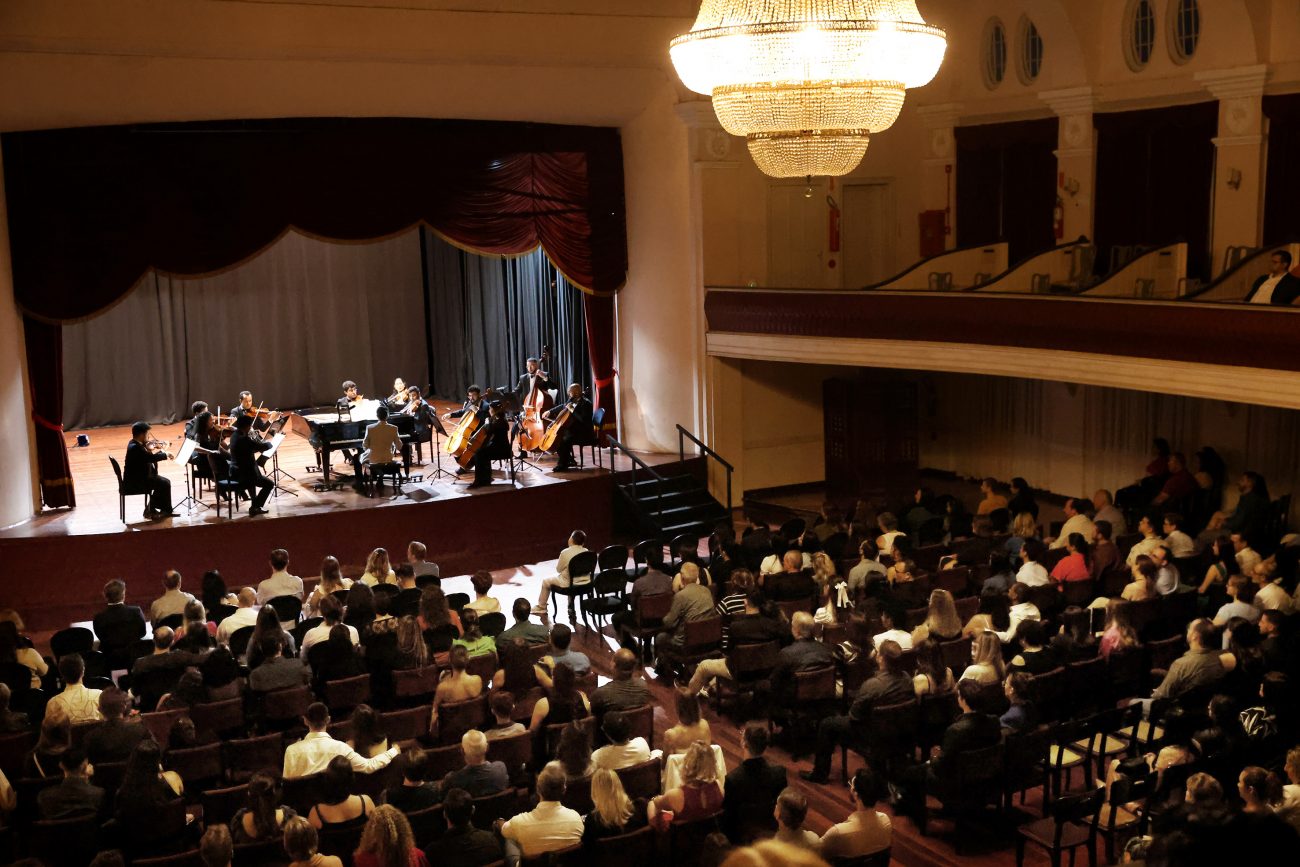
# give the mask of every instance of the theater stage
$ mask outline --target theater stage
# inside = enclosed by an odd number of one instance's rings
[[[470,476],[431,479],[436,465],[426,445],[423,466],[412,464],[412,475],[426,473],[426,480],[407,484],[399,497],[388,487],[368,499],[349,487],[319,493],[311,488],[321,475],[304,472],[316,459],[306,439],[290,435],[281,446],[280,468],[297,478],[282,483],[293,494],[281,492],[267,502],[270,514],[252,518],[237,510],[232,520],[213,508],[180,511],[179,517],[152,522],[142,517],[143,496],[128,496],[125,527],[120,520],[116,481],[108,457],[121,459],[130,436],[127,427],[89,430],[90,447],[75,448],[76,433],[66,434],[78,505],[76,509],[51,511],[0,532],[0,556],[5,564],[0,606],[18,609],[32,630],[57,629],[98,609],[103,582],[116,577],[128,582],[128,602],[147,605],[157,594],[163,571],[175,567],[185,576],[186,588],[196,593],[204,570],[220,569],[227,586],[255,583],[266,577],[268,551],[280,546],[290,550],[294,573],[314,577],[324,555],[338,556],[346,575],[359,575],[372,548],[384,546],[397,561],[411,540],[422,541],[445,574],[464,574],[480,568],[499,569],[554,557],[573,528],[581,528],[601,543],[612,538],[614,481],[608,449],[600,454],[605,467],[593,467],[589,449],[585,468],[553,474],[554,456],[543,457],[537,470],[526,468],[516,474],[513,487],[504,469],[496,470],[492,487],[468,490]],[[184,469],[169,460],[159,470],[171,480],[174,499],[179,502],[186,490]],[[184,425],[156,425],[151,435],[170,444],[173,454]],[[651,465],[677,464],[678,455],[638,454]],[[614,472],[630,472],[632,463],[620,455]],[[453,460],[443,454],[443,470],[455,470]],[[333,469],[351,471],[336,455]],[[202,495],[210,507],[214,498],[210,491]]]

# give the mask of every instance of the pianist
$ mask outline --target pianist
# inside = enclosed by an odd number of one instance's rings
[[[380,405],[376,411],[377,421],[373,424],[368,426],[363,440],[361,453],[355,461],[356,476],[359,485],[362,477],[362,465],[374,465],[391,464],[403,448],[398,429],[388,422],[389,413],[386,406]]]

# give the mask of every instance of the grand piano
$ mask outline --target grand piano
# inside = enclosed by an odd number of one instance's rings
[[[378,401],[365,401],[362,405],[350,411],[331,407],[319,407],[287,412],[286,430],[307,439],[320,456],[320,469],[324,484],[330,484],[332,453],[343,449],[360,450],[367,426],[375,423]],[[410,447],[415,431],[415,419],[409,415],[392,414],[387,421],[397,427],[402,445],[402,457],[405,474],[410,472]],[[352,472],[339,474],[351,478]]]

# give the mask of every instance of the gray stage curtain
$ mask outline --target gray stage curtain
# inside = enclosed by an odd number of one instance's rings
[[[231,270],[205,278],[177,279],[151,273],[117,306],[96,318],[64,327],[65,428],[72,429],[140,421],[167,422],[188,416],[188,405],[199,398],[228,409],[244,388],[272,408],[305,407],[334,401],[344,379],[354,379],[368,396],[386,396],[398,374],[413,384],[427,382],[422,278],[418,235],[414,232],[367,244],[330,244],[291,232],[251,260]]]
[[[525,360],[550,345],[552,356],[549,368],[552,382],[560,389],[575,381],[590,390],[591,370],[585,332],[585,318],[581,291],[565,280],[540,250],[518,258],[487,258],[463,251],[424,229],[432,321],[433,386],[435,395],[460,400],[469,384],[512,387],[525,368]]]

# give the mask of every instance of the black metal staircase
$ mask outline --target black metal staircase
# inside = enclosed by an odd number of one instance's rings
[[[715,461],[727,470],[727,502],[725,506],[710,494],[706,480],[688,472],[675,471],[668,475],[660,473],[612,437],[608,439],[611,452],[611,467],[615,451],[622,452],[634,464],[630,477],[618,484],[618,489],[630,507],[643,533],[665,537],[689,534],[707,535],[721,522],[730,520],[732,512],[731,481],[733,466],[679,424],[679,459],[683,465],[686,459],[685,442],[687,437],[698,446],[705,457]]]

